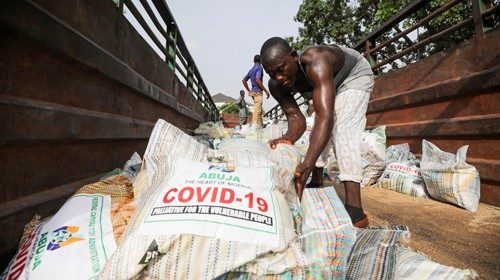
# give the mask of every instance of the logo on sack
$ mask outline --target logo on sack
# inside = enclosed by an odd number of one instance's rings
[[[159,253],[158,246],[154,238],[147,250],[141,259],[139,263],[140,264],[146,264],[151,260],[157,257]]]
[[[208,169],[209,171],[211,170],[216,171],[220,171],[226,173],[232,173],[237,168],[234,166],[226,166],[214,165],[210,165]]]
[[[76,235],[77,231],[78,233],[79,227],[77,226],[64,226],[57,229],[52,232],[52,238],[47,247],[47,249],[53,251],[59,249],[59,248],[67,246],[75,242],[85,240],[81,235]]]

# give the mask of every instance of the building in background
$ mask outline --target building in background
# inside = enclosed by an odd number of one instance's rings
[[[221,111],[221,108],[225,108],[228,104],[235,104],[236,106],[237,108],[237,104],[236,103],[239,101],[235,98],[220,93],[217,94],[212,96],[212,100],[213,100],[217,108]],[[245,100],[247,104],[247,109],[249,114],[253,113],[253,104],[250,97],[246,97]],[[223,113],[225,112],[220,112]]]

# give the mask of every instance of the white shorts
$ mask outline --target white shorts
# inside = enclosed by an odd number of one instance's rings
[[[336,95],[334,107],[334,125],[330,139],[316,163],[316,167],[324,168],[327,162],[329,156],[333,147],[333,152],[337,160],[340,173],[339,180],[343,181],[362,182],[362,177],[361,148],[362,134],[366,125],[366,113],[371,91],[371,87],[369,90],[349,89],[344,89]]]

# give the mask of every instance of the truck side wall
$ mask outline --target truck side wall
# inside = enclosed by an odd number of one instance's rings
[[[23,226],[37,213],[45,217],[55,212],[70,194],[83,185],[97,180],[104,174],[123,165],[134,152],[143,153],[151,131],[157,119],[162,118],[188,132],[196,128],[198,124],[209,120],[208,112],[202,107],[164,62],[144,40],[110,0],[78,0],[50,1],[36,0],[32,2],[16,1],[3,1],[0,5],[0,165],[0,184],[2,192],[0,196],[0,264],[5,264],[17,246]]]
[[[449,51],[436,54],[401,69],[377,78],[368,109],[368,127],[386,125],[386,133],[388,137],[388,145],[408,142],[413,152],[421,155],[423,139],[429,140],[445,151],[455,153],[462,145],[469,145],[467,157],[467,161],[478,169],[481,177],[481,202],[493,205],[500,206],[500,53],[500,32],[489,33],[483,40],[474,39],[464,43]]]

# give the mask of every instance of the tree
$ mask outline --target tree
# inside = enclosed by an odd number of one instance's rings
[[[239,113],[239,105],[238,107],[237,103],[227,103],[223,105],[222,105],[219,110],[220,113],[229,113],[227,114]]]
[[[303,24],[299,29],[299,37],[287,37],[288,42],[292,44],[294,48],[300,49],[310,44],[333,43],[353,46],[365,36],[376,26],[389,18],[411,0],[361,0],[357,1],[341,0],[304,0],[300,7],[294,20]]]
[[[304,0],[300,6],[294,20],[303,24],[299,29],[299,37],[285,37],[294,49],[300,50],[311,44],[332,43],[353,47],[376,28],[389,19],[412,1],[410,0]],[[416,42],[410,42],[422,40],[467,18],[471,17],[472,13],[471,1],[463,1],[452,8],[424,25],[419,31],[419,38],[414,37],[413,39],[404,38],[377,52],[377,61],[382,60]],[[474,32],[474,27],[467,27],[441,40],[427,46],[417,53],[413,53],[401,58],[400,62],[392,62],[391,67],[396,68],[414,61],[420,56],[426,56],[446,49],[472,37]],[[432,0],[421,9],[399,24],[397,28],[405,29],[416,23],[438,8],[445,4],[449,0]],[[382,42],[398,33],[395,28],[381,35],[376,43]]]

